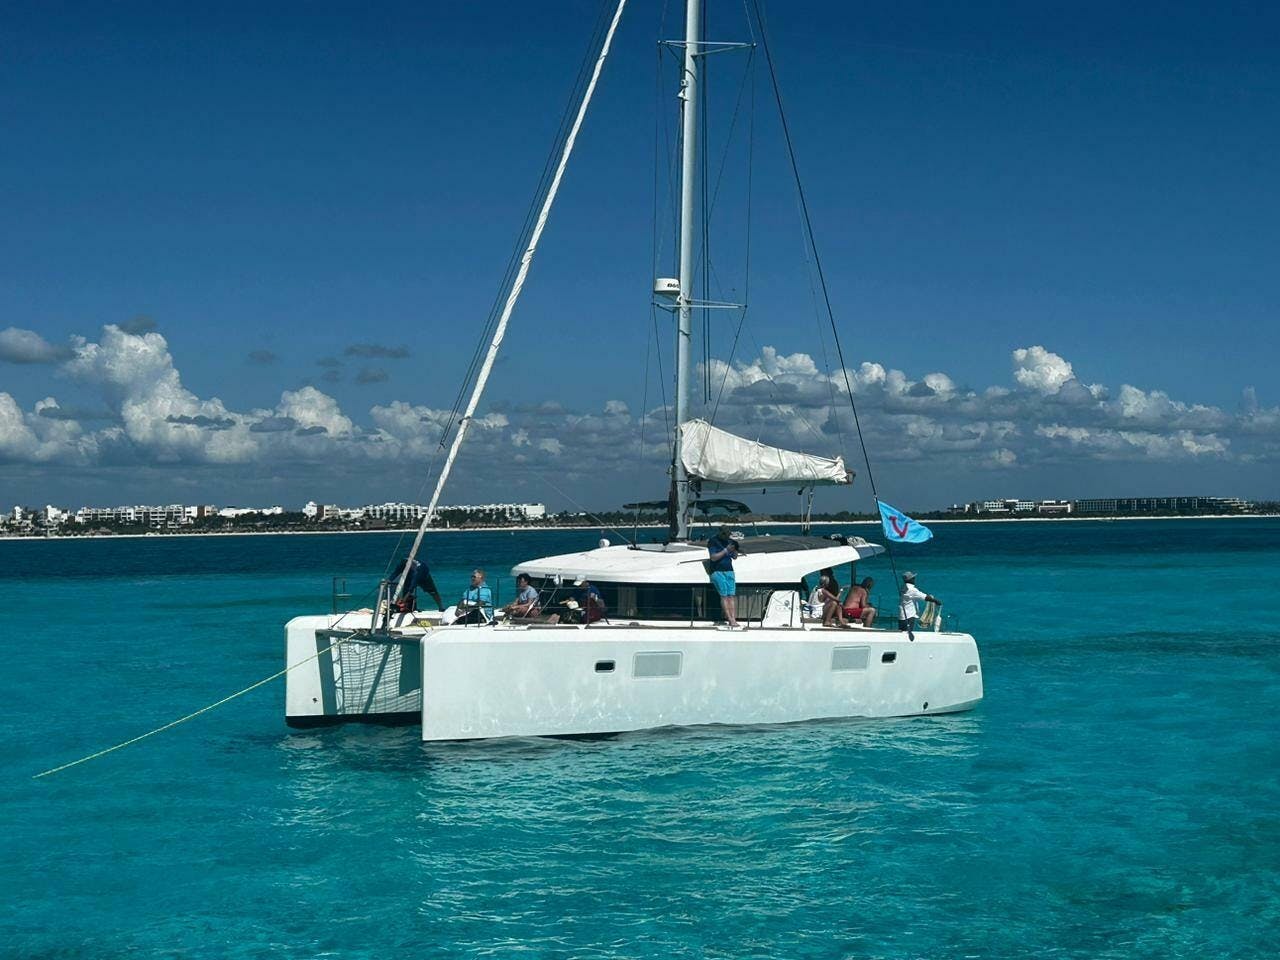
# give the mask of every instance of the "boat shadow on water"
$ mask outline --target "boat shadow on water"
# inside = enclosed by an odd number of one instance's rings
[[[292,732],[275,741],[288,766],[307,773],[323,767],[419,780],[425,775],[470,765],[497,766],[543,761],[557,768],[572,768],[587,760],[658,768],[676,762],[698,765],[728,762],[746,765],[769,763],[770,759],[805,754],[814,761],[838,753],[895,753],[907,757],[972,756],[979,744],[985,722],[980,710],[954,714],[883,719],[829,718],[778,724],[671,726],[636,731],[579,735],[504,738],[446,742],[421,742],[412,724],[383,725],[370,723],[323,727]]]

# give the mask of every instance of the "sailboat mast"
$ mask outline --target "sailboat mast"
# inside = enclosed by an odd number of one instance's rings
[[[675,435],[673,450],[673,480],[676,504],[675,524],[671,532],[673,539],[687,540],[690,494],[688,477],[682,463],[682,441],[679,426],[689,419],[689,370],[694,284],[696,174],[698,127],[697,111],[701,30],[701,0],[687,0],[683,74],[679,96],[682,110],[682,134],[678,325],[676,342]]]

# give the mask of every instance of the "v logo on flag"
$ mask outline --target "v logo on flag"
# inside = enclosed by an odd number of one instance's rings
[[[883,528],[887,538],[892,541],[914,543],[921,543],[930,539],[933,535],[928,528],[904,514],[895,508],[881,501],[877,500]]]

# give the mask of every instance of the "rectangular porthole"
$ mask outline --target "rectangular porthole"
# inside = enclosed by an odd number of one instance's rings
[[[612,673],[615,669],[615,660],[601,660],[595,662],[595,673]]]
[[[973,674],[977,673],[979,668],[977,664],[970,664],[966,667],[965,672],[967,674]]]
[[[831,670],[836,671],[866,671],[869,661],[869,646],[838,646],[833,648]]]
[[[894,663],[896,660],[896,651],[887,651],[882,654],[881,661],[883,663]]]
[[[680,676],[682,662],[682,652],[645,652],[635,654],[633,660],[633,678],[671,678]]]

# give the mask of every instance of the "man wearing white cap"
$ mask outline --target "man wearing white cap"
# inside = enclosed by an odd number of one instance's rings
[[[898,630],[908,632],[909,638],[913,640],[919,614],[916,601],[932,602],[940,605],[941,601],[936,598],[921,591],[915,584],[916,576],[915,572],[907,571],[902,575],[903,585],[900,594],[900,604]]]

